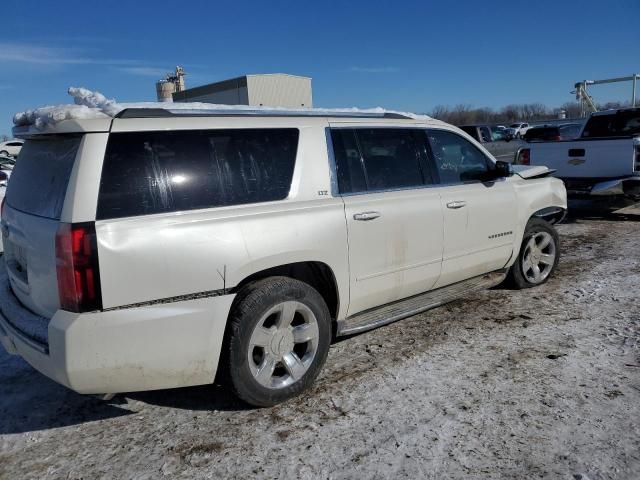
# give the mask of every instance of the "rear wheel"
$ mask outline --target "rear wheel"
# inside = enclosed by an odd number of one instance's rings
[[[520,289],[533,287],[545,283],[549,278],[556,267],[560,256],[560,247],[558,235],[553,226],[542,219],[534,218],[529,221],[526,227],[518,258],[510,270],[509,279],[511,284]]]
[[[271,277],[249,285],[239,292],[231,312],[226,342],[227,361],[223,368],[227,371],[229,382],[236,395],[249,404],[256,406],[271,406],[298,395],[312,384],[324,364],[328,353],[331,336],[331,321],[328,309],[321,295],[306,283],[284,277]]]

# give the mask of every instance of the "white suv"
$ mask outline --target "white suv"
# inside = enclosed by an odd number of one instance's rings
[[[531,127],[528,123],[515,123],[510,125],[509,129],[509,133],[516,138],[522,138]]]
[[[213,383],[217,373],[244,401],[257,406],[273,405],[300,393],[314,381],[324,363],[333,337],[360,332],[433,308],[476,289],[492,287],[507,278],[520,288],[539,285],[548,279],[559,261],[558,237],[552,225],[566,212],[566,189],[545,167],[516,167],[515,173],[458,128],[429,118],[386,113],[253,111],[186,111],[165,109],[125,109],[112,118],[68,120],[44,127],[24,126],[13,130],[26,141],[1,210],[7,274],[0,292],[0,341],[9,352],[20,355],[42,373],[80,393],[103,394]]]

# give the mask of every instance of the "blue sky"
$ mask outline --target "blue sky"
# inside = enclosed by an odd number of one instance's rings
[[[575,81],[628,75],[640,71],[640,0],[583,1],[579,2],[514,0],[508,2],[436,1],[282,1],[256,2],[160,1],[59,1],[3,0],[0,44],[0,134],[10,133],[12,113],[44,104],[67,103],[66,89],[70,86],[84,86],[121,101],[155,101],[154,81],[180,63],[188,71],[187,86],[194,86],[249,73],[285,72],[313,77],[314,106],[377,106],[428,113],[436,105],[467,104],[497,108],[509,103],[541,102],[553,107],[573,99],[569,92]],[[596,101],[629,100],[630,84],[593,89]]]

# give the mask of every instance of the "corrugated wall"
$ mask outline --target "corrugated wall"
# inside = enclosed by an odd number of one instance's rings
[[[196,96],[189,96],[178,101],[193,102],[202,102],[218,104],[239,105],[248,105],[248,94],[247,87],[241,87],[239,88],[234,88],[227,90],[223,90],[211,93],[207,93]]]
[[[247,76],[248,97],[249,105],[256,106],[262,105],[267,106],[300,107],[312,107],[311,79],[309,78],[275,74],[273,75],[257,75]]]

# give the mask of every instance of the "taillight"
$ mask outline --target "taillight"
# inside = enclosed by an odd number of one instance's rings
[[[56,252],[57,275],[60,305],[62,309],[74,312],[83,312],[100,310],[102,306],[96,236],[93,222],[72,224],[61,223],[56,234],[55,244]]]
[[[530,165],[530,149],[526,148],[523,148],[519,150],[515,163],[521,165]]]

